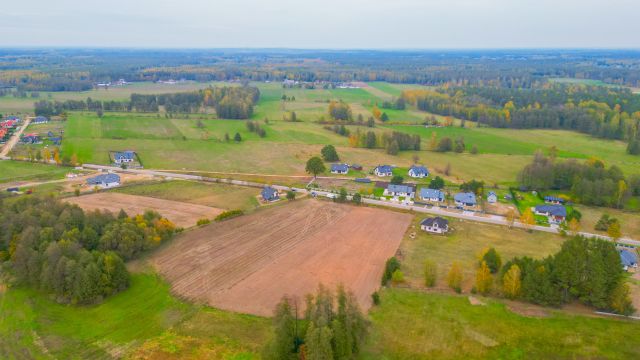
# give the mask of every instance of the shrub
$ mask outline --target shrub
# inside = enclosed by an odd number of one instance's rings
[[[375,305],[379,305],[380,303],[380,297],[378,292],[376,291],[377,292],[373,292],[371,296],[373,304]]]
[[[210,223],[211,221],[212,220],[205,218],[204,218],[197,220],[197,221],[196,225],[199,226],[205,225]]]
[[[434,287],[436,283],[437,273],[437,266],[433,261],[429,260],[428,259],[425,263],[424,272],[425,286],[430,287]]]
[[[294,191],[287,191],[286,196],[287,200],[295,200],[296,194]]]
[[[386,261],[385,266],[385,270],[383,274],[382,281],[383,282],[381,282],[383,286],[387,284],[389,280],[391,280],[392,276],[395,271],[400,269],[400,264],[398,260],[394,257],[391,257]]]
[[[221,213],[215,217],[215,221],[221,221],[227,219],[233,218],[244,214],[245,213],[241,210],[230,210]]]
[[[392,282],[395,284],[403,283],[404,281],[404,275],[402,271],[398,269],[399,270],[395,270],[392,275]]]

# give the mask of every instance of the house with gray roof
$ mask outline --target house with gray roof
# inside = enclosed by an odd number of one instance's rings
[[[388,176],[392,176],[393,175],[392,170],[393,170],[391,166],[387,165],[378,165],[374,170],[375,175],[382,177]]]
[[[490,191],[487,196],[487,202],[491,204],[493,204],[497,202],[497,196],[495,192],[491,191]]]
[[[331,164],[331,173],[336,174],[347,174],[349,170],[349,166],[346,164]]]
[[[454,195],[454,201],[456,206],[461,208],[468,207],[472,207],[476,206],[477,203],[475,194],[471,192],[462,192]]]
[[[111,173],[106,173],[108,174],[103,174],[87,179],[87,184],[94,187],[96,186],[102,188],[110,188],[119,186],[121,180],[119,175]]]
[[[445,200],[445,194],[441,190],[428,188],[422,188],[420,191],[420,197],[423,201],[438,202],[444,202]]]
[[[545,196],[544,199],[545,203],[559,205],[561,205],[565,203],[565,200],[561,198],[553,196]]]
[[[118,164],[129,163],[133,162],[135,159],[135,152],[133,151],[124,151],[120,152],[115,152],[114,155],[114,163]]]
[[[389,184],[387,188],[384,192],[384,195],[391,196],[395,196],[408,197],[413,198],[415,192],[415,188],[411,185],[397,184]]]
[[[428,232],[432,233],[441,234],[448,232],[449,229],[448,224],[448,220],[440,217],[434,217],[432,218],[427,218],[422,221],[420,225],[421,229]]]
[[[553,205],[546,204],[542,205],[539,205],[534,208],[534,213],[537,215],[547,216],[550,223],[555,224],[559,224],[565,221],[567,216],[566,208],[562,205],[558,205],[552,204]]]
[[[408,172],[408,176],[415,178],[422,178],[426,177],[430,174],[429,173],[426,167],[422,166],[412,165]]]
[[[631,251],[624,249],[620,249],[619,252],[620,257],[622,266],[625,271],[629,271],[638,268],[638,260],[636,254],[635,254]]]
[[[44,124],[49,122],[49,120],[47,117],[43,116],[38,116],[34,118],[33,118],[31,122],[31,124]]]
[[[278,190],[270,186],[266,186],[262,189],[261,193],[261,197],[262,197],[264,201],[271,202],[279,200],[279,195]]]

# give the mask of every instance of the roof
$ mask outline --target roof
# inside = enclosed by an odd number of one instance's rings
[[[546,205],[539,205],[535,207],[536,212],[545,213],[547,213],[553,216],[557,216],[566,217],[567,215],[566,209],[564,206],[560,205],[550,205],[544,204]]]
[[[428,188],[422,188],[420,192],[420,196],[423,198],[437,198],[440,200],[438,201],[443,201],[445,197],[445,194],[440,190]]]
[[[48,121],[48,118],[44,116],[38,116],[34,118],[34,121],[38,122],[39,121]]]
[[[371,179],[367,178],[357,178],[356,177],[355,182],[362,183],[371,183]]]
[[[399,193],[410,193],[414,192],[414,188],[413,187],[409,185],[395,184],[389,184],[387,188],[388,192]]]
[[[341,172],[347,172],[349,167],[348,166],[347,164],[331,164],[331,170],[332,172],[336,171]]]
[[[114,159],[119,160],[127,159],[132,160],[134,159],[135,153],[132,151],[125,151],[121,152],[116,152],[114,155]]]
[[[278,196],[277,191],[275,188],[269,186],[265,186],[262,190],[261,193],[261,197],[262,195],[263,199],[270,199],[274,198]]]
[[[421,223],[421,225],[431,227],[435,224],[437,224],[439,228],[443,228],[448,227],[448,220],[445,219],[440,217],[435,217],[431,218],[428,218],[424,219]]]
[[[87,183],[90,185],[96,185],[104,183],[109,183],[120,182],[120,176],[116,174],[110,173],[106,174],[103,174],[87,179]]]
[[[558,202],[563,203],[566,201],[563,199],[558,197],[552,196],[545,196],[544,199],[544,201],[549,202]]]
[[[627,250],[619,250],[619,252],[621,260],[623,266],[633,266],[637,264],[637,256],[633,253]]]
[[[409,170],[411,172],[412,172],[417,175],[423,175],[427,176],[429,173],[426,167],[422,166],[417,166],[413,165]]]
[[[392,172],[392,167],[388,165],[380,165],[375,168],[381,173],[388,173]]]
[[[462,193],[458,193],[454,195],[454,200],[457,202],[461,202],[467,204],[475,204],[476,202],[476,198],[474,193],[469,192],[466,192]]]
[[[497,196],[495,192],[494,191],[490,191],[488,194],[488,196]]]

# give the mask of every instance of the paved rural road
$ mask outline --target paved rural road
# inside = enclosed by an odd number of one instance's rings
[[[511,224],[505,217],[496,215],[489,215],[470,212],[456,212],[436,207],[430,207],[418,205],[409,205],[387,201],[378,200],[366,198],[362,198],[362,202],[366,204],[395,208],[429,214],[449,217],[472,221],[513,227],[556,234],[560,233],[557,228],[547,227],[536,225],[528,225],[515,221]],[[125,172],[188,180],[226,183],[243,186],[248,186],[261,188],[265,185],[260,183],[237,180],[217,178],[210,178],[202,176],[143,169],[122,169],[118,167],[89,164],[83,164],[85,168],[100,170],[108,170],[116,172]],[[328,192],[314,190],[310,191],[300,188],[291,188],[287,186],[271,185],[275,188],[282,191],[293,190],[300,193],[314,193],[318,196],[335,196],[336,194]],[[605,235],[583,232],[576,233],[585,237],[598,238],[609,241],[613,241],[613,239]],[[633,246],[640,246],[640,241],[627,237],[618,239],[618,243]]]
[[[5,159],[9,158],[7,156],[9,153],[17,143],[19,140],[21,135],[28,126],[31,121],[31,118],[26,118],[23,125],[16,131],[10,139],[5,145],[0,153],[0,159]]]

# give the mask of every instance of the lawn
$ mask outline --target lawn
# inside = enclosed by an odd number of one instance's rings
[[[243,187],[224,184],[213,184],[189,181],[178,181],[172,181],[158,182],[117,188],[115,191],[128,194],[144,196],[191,203],[225,209],[239,209],[247,211],[255,208],[259,206],[256,196],[259,194],[260,190],[256,188]]]
[[[454,261],[461,262],[464,272],[464,283],[463,290],[469,291],[473,285],[478,254],[483,250],[493,247],[498,251],[504,262],[516,256],[528,256],[541,258],[554,253],[559,250],[564,240],[561,236],[538,232],[529,232],[519,229],[509,229],[503,226],[484,224],[460,220],[449,219],[449,225],[452,230],[447,236],[429,234],[421,230],[419,224],[427,215],[417,215],[414,220],[402,243],[400,248],[402,268],[409,283],[414,287],[423,287],[423,268],[425,260],[429,259],[438,265],[438,287],[446,288],[446,274]],[[410,232],[417,232],[414,240],[409,237]]]
[[[19,181],[40,181],[58,179],[64,178],[64,175],[70,171],[70,168],[47,165],[39,163],[32,163],[26,162],[5,160],[7,161],[0,161],[0,183]]]
[[[640,239],[640,213],[636,212],[629,212],[611,208],[593,207],[580,205],[574,206],[577,210],[581,212],[582,216],[580,223],[581,229],[583,231],[605,234],[605,232],[595,230],[595,225],[603,214],[608,214],[612,217],[616,218],[620,221],[622,234],[636,239]]]
[[[257,354],[270,335],[270,320],[249,316],[232,314],[181,302],[170,295],[168,285],[155,275],[145,274],[134,274],[129,289],[108,299],[98,306],[79,307],[60,305],[49,300],[47,296],[32,290],[23,288],[10,289],[0,296],[0,358],[46,359],[51,357],[60,358],[96,359],[119,358],[127,355],[142,358],[165,358],[169,357],[247,359],[257,358]]]
[[[382,291],[381,306],[373,308],[370,314],[373,327],[362,359],[577,359],[630,359],[640,357],[640,347],[636,338],[631,335],[640,332],[640,323],[631,321],[574,316],[554,311],[550,316],[539,318],[522,316],[511,312],[506,305],[497,300],[483,299],[485,306],[473,306],[466,297],[418,292],[404,289],[389,289]]]

